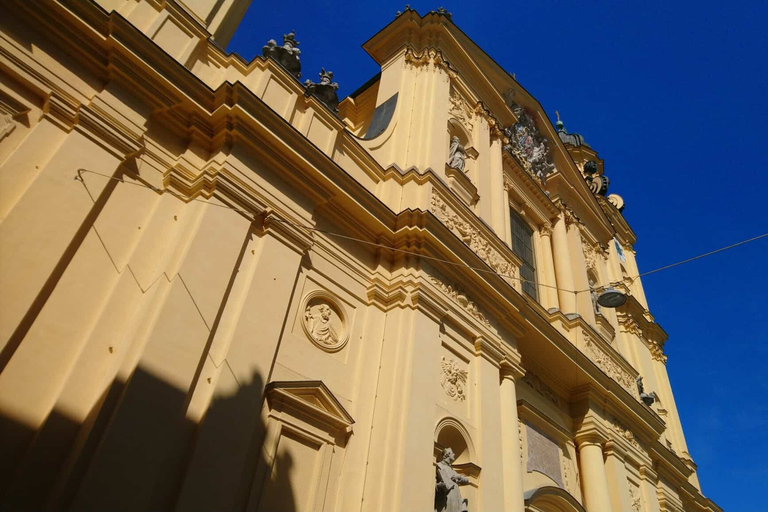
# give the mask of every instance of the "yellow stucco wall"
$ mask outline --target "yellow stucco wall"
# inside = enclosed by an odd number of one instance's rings
[[[594,195],[582,177],[583,151],[564,146],[536,102],[443,16],[408,10],[365,45],[383,69],[379,81],[332,112],[276,62],[258,57],[248,64],[208,40],[226,41],[249,2],[121,0],[18,2],[0,4],[0,482],[1,508],[19,510],[430,510],[434,503],[436,456],[448,445],[458,454],[454,468],[470,480],[462,489],[472,512],[497,510],[680,511],[720,510],[699,489],[666,373],[665,334],[647,310],[632,251],[635,236],[614,206]],[[503,147],[510,142],[502,128],[520,121],[506,95],[511,91],[551,147],[554,172],[543,181]],[[526,296],[520,277],[521,260],[512,250],[510,208],[532,228],[537,298]],[[626,306],[596,314],[588,289],[589,275],[631,293]],[[397,106],[385,130],[370,140],[362,138],[376,108],[397,93]],[[465,173],[446,166],[450,136],[460,136],[467,152]],[[660,400],[650,407],[641,403],[635,382],[639,375]]]

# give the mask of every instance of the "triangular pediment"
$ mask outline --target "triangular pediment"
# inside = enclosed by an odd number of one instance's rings
[[[322,381],[279,381],[268,384],[266,392],[270,407],[274,407],[281,403],[293,409],[312,417],[318,418],[347,432],[351,432],[354,420],[334,395]]]

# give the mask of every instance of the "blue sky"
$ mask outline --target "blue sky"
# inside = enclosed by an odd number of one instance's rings
[[[768,179],[766,128],[768,121],[768,2],[568,2],[534,1],[487,4],[476,2],[445,3],[457,25],[540,101],[553,122],[558,109],[568,131],[580,133],[605,161],[606,174],[611,180],[610,190],[623,196],[627,204],[624,215],[638,236],[637,257],[642,272],[768,232],[768,215],[764,205]],[[667,334],[668,369],[691,455],[698,464],[703,493],[729,512],[765,511],[768,447],[763,439],[768,430],[768,338],[766,331],[768,296],[768,271],[765,266],[767,238],[644,278],[650,310]],[[227,49],[251,60],[267,41],[295,29],[300,44],[303,77],[316,81],[321,66],[333,71],[342,99],[379,70],[360,45],[391,21],[405,3],[322,2],[266,4],[255,0]],[[413,1],[410,6],[423,14],[441,5]]]

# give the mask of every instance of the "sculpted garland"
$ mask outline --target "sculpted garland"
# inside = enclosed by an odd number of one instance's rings
[[[614,361],[592,340],[590,336],[585,333],[585,346],[587,355],[600,369],[617,382],[628,392],[632,395],[636,397],[637,393],[635,382],[631,375]]]
[[[492,247],[489,241],[482,236],[479,231],[452,211],[448,205],[433,191],[431,199],[431,206],[430,211],[465,243],[484,261],[495,271],[500,274],[507,276],[516,277],[516,268],[511,264],[501,255],[499,251]]]
[[[490,328],[491,324],[475,303],[470,300],[465,293],[458,288],[444,283],[434,276],[430,276],[430,281],[460,305],[474,318]]]

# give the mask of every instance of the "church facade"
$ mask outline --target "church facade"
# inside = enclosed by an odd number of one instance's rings
[[[559,122],[553,127],[538,101],[459,29],[443,8],[423,15],[407,7],[363,45],[382,71],[341,102],[330,70],[301,70],[299,34],[266,34],[263,55],[248,62],[224,50],[250,0],[9,0],[0,4],[0,423],[0,508],[11,510],[493,511],[698,512],[721,510],[700,489],[667,376],[664,346],[667,336],[649,312],[632,247],[637,238],[623,216],[624,200],[610,190],[598,153]]]

